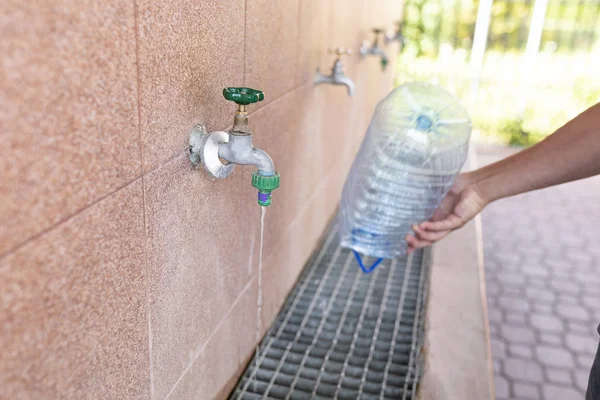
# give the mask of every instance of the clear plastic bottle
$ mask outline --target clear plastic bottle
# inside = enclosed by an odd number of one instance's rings
[[[438,86],[413,81],[396,88],[378,104],[365,137],[345,183],[339,212],[341,245],[359,253],[380,258],[394,258],[405,254],[407,246],[404,238],[411,230],[413,224],[429,219],[454,182],[466,159],[471,128],[471,122],[466,111],[453,96]]]

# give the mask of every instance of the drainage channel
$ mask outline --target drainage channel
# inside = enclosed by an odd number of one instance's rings
[[[424,317],[430,261],[430,250],[416,252],[411,256],[382,262],[371,274],[364,274],[357,265],[352,252],[339,246],[338,227],[334,224],[311,257],[277,317],[261,342],[258,360],[254,359],[250,362],[229,399],[253,400],[258,399],[414,399],[423,364],[421,353],[424,334]]]

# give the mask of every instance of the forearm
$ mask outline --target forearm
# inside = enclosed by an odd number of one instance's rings
[[[600,103],[584,112],[538,144],[503,160],[468,174],[469,180],[476,184],[478,190],[488,201],[492,201],[517,194],[584,178],[600,174]]]

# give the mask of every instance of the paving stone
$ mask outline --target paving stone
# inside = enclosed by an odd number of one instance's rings
[[[557,292],[561,292],[570,293],[576,294],[580,292],[580,289],[577,284],[567,280],[554,280],[550,282],[551,287],[555,289]]]
[[[575,273],[573,276],[574,280],[581,283],[586,284],[591,284],[600,285],[600,278],[597,274],[593,274],[587,273],[588,274],[580,273]],[[579,268],[578,267],[577,272],[581,272],[582,270],[583,269]]]
[[[564,307],[574,307],[578,306],[581,302],[578,298],[575,297],[571,294],[560,294],[556,304],[558,304]]]
[[[496,284],[494,284],[491,282],[487,283],[486,284],[486,295],[488,299],[491,297],[495,297],[499,295],[501,290],[500,291],[500,287]]]
[[[572,380],[571,375],[569,370],[564,369],[546,368],[546,374],[551,383],[552,382],[569,385],[572,385]]]
[[[498,377],[494,377],[494,383],[496,398],[497,400],[504,399],[508,399],[510,395],[509,394],[509,385],[508,381],[504,378],[500,376],[496,376]]]
[[[486,275],[486,281],[496,286],[486,294],[490,300],[490,333],[501,344],[505,360],[494,359],[497,379],[500,384],[497,399],[517,400],[526,399],[560,400],[583,399],[590,366],[600,339],[595,331],[600,319],[600,245],[599,233],[600,209],[597,205],[600,197],[600,177],[563,185],[502,200],[489,206],[483,213],[484,247],[486,271],[492,266],[493,272]],[[540,383],[523,380],[519,372],[526,367],[534,371],[544,371]],[[494,160],[496,152],[487,150],[486,159]],[[527,233],[522,227],[528,226]]]
[[[504,373],[506,377],[516,381],[535,383],[539,383],[543,382],[543,376],[541,367],[537,363],[516,358],[510,357],[503,361]]]
[[[527,264],[525,264],[526,266],[522,268],[522,272],[526,275],[530,277],[533,277],[537,279],[543,278],[547,278],[549,276],[548,269],[540,266],[527,266]]]
[[[572,274],[572,270],[561,269],[559,270],[553,270],[552,274],[554,278],[558,278],[558,279],[570,281],[572,278],[571,279]]]
[[[561,258],[557,258],[551,257],[553,258],[547,258],[544,262],[545,266],[546,265],[554,271],[563,270],[570,270],[574,268],[574,264],[572,262],[565,260]],[[561,249],[560,253],[561,257],[563,253]]]
[[[537,301],[553,302],[556,298],[553,292],[547,289],[537,289],[532,287],[528,287],[525,291],[525,294],[529,299]]]
[[[498,376],[502,375],[503,368],[502,365],[502,361],[500,360],[494,359],[493,362],[493,368],[494,374]]]
[[[523,327],[519,327],[504,325],[500,327],[501,333],[503,338],[509,342],[514,343],[524,343],[531,344],[535,343],[535,336],[531,328]]]
[[[578,235],[574,234],[577,232],[572,232],[572,235],[566,235],[561,238],[561,242],[565,245],[565,255],[571,255],[575,257],[577,253],[581,253],[582,242]]]
[[[493,356],[501,359],[505,357],[506,353],[506,347],[505,343],[498,339],[494,338],[492,338],[491,340],[490,338],[490,343]]]
[[[538,280],[530,280],[527,285],[526,290],[535,290],[543,292],[549,292],[553,297],[553,293],[551,289],[549,291],[548,286],[549,285],[546,281]]]
[[[543,343],[555,345],[559,345],[562,343],[561,338],[559,335],[546,333],[540,333],[540,338]]]
[[[502,311],[501,307],[498,306],[497,302],[498,296],[491,296],[486,298],[487,302],[488,309],[491,309],[498,310]]]
[[[588,369],[586,370],[580,369],[574,372],[574,379],[576,387],[582,391],[585,392],[587,389],[590,374],[590,370]]]
[[[502,271],[497,274],[497,277],[499,281],[503,283],[506,287],[510,287],[510,285],[518,285],[524,283],[524,277],[523,275],[519,273],[506,271]]]
[[[590,370],[594,360],[594,356],[592,355],[576,355],[577,363],[580,367]]]
[[[527,325],[527,323],[526,316],[522,314],[511,312],[507,312],[505,317],[508,324],[519,326],[526,325]]]
[[[498,300],[499,306],[507,310],[520,311],[527,312],[530,310],[530,306],[524,298],[520,297],[516,297],[500,296]]]
[[[591,285],[584,284],[583,286],[582,284],[584,293],[592,295],[596,295],[596,296],[600,295],[600,285],[590,284]]]
[[[553,347],[545,345],[537,345],[536,348],[536,354],[539,361],[544,365],[548,367],[552,367],[573,368],[575,364],[572,355],[566,350],[561,348]]]
[[[520,287],[516,286],[512,286],[508,284],[505,284],[502,291],[502,295],[506,296],[507,297],[518,298],[522,298],[522,291]]]
[[[578,263],[584,262],[588,262],[592,261],[592,256],[583,251],[579,248],[575,249],[568,250],[566,255],[565,255],[567,259],[572,260]],[[581,242],[578,237],[574,240],[578,240]]]
[[[554,313],[553,308],[550,304],[539,303],[534,301],[532,305],[533,305],[533,308],[534,312],[544,314]]]
[[[490,323],[489,326],[489,330],[490,336],[495,337],[498,335],[499,331],[499,330],[496,324],[492,323]]]
[[[564,325],[562,321],[558,318],[556,316],[540,314],[535,314],[530,316],[531,325],[536,328],[545,333],[551,332],[558,333],[564,331]]]
[[[568,348],[573,352],[594,355],[598,348],[598,340],[588,335],[575,333],[569,333],[565,335],[565,342]]]
[[[496,257],[502,264],[507,263],[507,264],[514,263],[516,263],[515,264],[520,262],[520,257],[517,253],[513,252],[498,252],[500,253],[496,253]],[[499,247],[501,246],[496,246]]]
[[[498,308],[492,308],[488,309],[488,318],[490,322],[499,323],[505,322],[504,321],[504,319],[502,310]]]
[[[513,391],[515,396],[519,399],[530,399],[535,400],[539,399],[539,390],[536,385],[521,383],[515,383],[513,386]]]
[[[545,400],[583,400],[582,394],[580,391],[574,388],[555,385],[553,384],[547,384],[542,387],[543,397],[541,397]]]
[[[595,296],[585,295],[581,297],[581,301],[584,306],[588,307],[588,311],[590,309],[595,310],[599,308],[600,306],[600,296]]]
[[[587,325],[579,322],[567,321],[567,327],[570,332],[574,332],[581,333],[585,334],[590,332],[590,328],[595,326],[593,324],[589,324]]]
[[[528,255],[532,255],[539,256],[546,254],[546,249],[541,246],[533,246],[529,248],[528,249]],[[528,264],[528,259],[526,258],[524,263],[527,264]]]
[[[533,352],[532,351],[531,347],[522,345],[513,344],[509,344],[509,353],[514,356],[517,357],[528,359],[532,359]]]

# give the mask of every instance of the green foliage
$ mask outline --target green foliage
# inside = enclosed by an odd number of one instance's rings
[[[523,119],[515,119],[504,122],[500,129],[500,134],[503,138],[503,142],[504,142],[511,146],[520,147],[527,147],[537,143],[545,138],[546,135],[526,131],[523,126]]]
[[[479,0],[404,0],[403,34],[406,39],[406,45],[403,51],[411,55],[433,57],[437,56],[442,45],[450,45],[455,49],[470,49],[475,28]],[[541,48],[561,52],[590,51],[597,37],[590,28],[594,26],[596,16],[600,11],[600,3],[596,1],[592,2],[568,2],[556,0],[549,3],[545,20]],[[526,45],[534,1],[530,0],[493,0],[488,40],[488,49],[507,51],[523,51]]]

